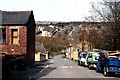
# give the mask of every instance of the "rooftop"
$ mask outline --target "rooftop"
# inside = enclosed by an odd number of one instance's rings
[[[29,18],[31,13],[33,13],[33,11],[2,11],[2,25],[23,25],[27,24]]]

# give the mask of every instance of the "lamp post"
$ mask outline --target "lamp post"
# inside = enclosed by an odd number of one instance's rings
[[[71,54],[72,51],[71,50],[72,45],[70,44],[69,48],[70,46],[70,59],[71,57],[72,52]]]
[[[82,51],[84,51],[85,41],[84,42],[85,36],[83,33],[83,37],[82,46]]]

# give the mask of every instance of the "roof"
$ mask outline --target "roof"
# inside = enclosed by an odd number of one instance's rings
[[[31,13],[33,13],[33,11],[2,11],[2,25],[23,25],[27,24],[29,18]]]
[[[46,53],[46,48],[45,48],[43,43],[37,42],[35,42],[35,48],[37,52],[42,52]]]
[[[48,26],[37,26],[37,28],[42,27],[43,27],[43,31],[46,31],[50,32],[54,31],[55,28],[52,28]]]
[[[54,31],[54,28],[53,28],[46,26],[45,26],[43,30],[44,31],[49,31],[47,32]]]

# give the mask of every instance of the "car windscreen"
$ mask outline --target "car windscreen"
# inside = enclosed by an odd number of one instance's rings
[[[83,58],[86,58],[87,54],[83,54]]]

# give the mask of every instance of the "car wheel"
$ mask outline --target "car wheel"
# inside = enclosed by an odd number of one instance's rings
[[[90,63],[88,66],[89,69],[91,69]]]
[[[80,62],[80,66],[82,66],[81,61]]]
[[[80,66],[80,61],[78,59],[78,66]]]
[[[108,73],[106,67],[104,67],[103,75],[105,76],[109,76],[109,71]]]

